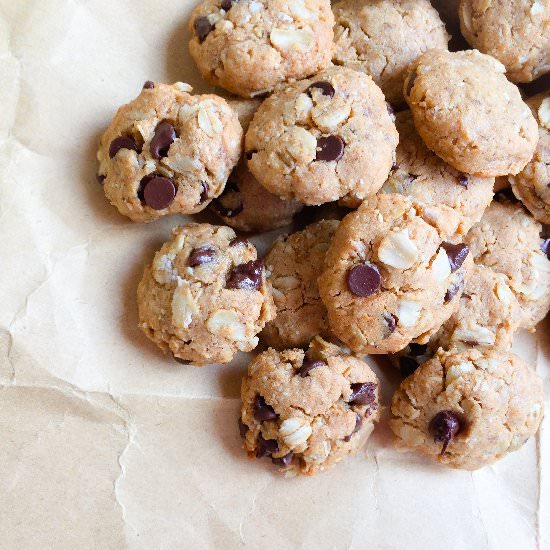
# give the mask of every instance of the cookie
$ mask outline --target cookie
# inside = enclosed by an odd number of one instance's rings
[[[279,470],[293,474],[312,475],[332,467],[349,454],[357,452],[365,443],[379,418],[379,390],[377,377],[365,362],[343,352],[339,348],[320,339],[315,339],[306,355],[302,349],[292,349],[279,352],[271,349],[257,356],[248,366],[248,374],[243,380],[241,394],[243,402],[239,424],[245,447],[251,457],[270,457],[273,463]]]
[[[334,20],[329,0],[252,0],[248,1],[224,0],[204,0],[193,11],[189,25],[192,36],[189,44],[190,52],[202,75],[211,84],[220,86],[240,96],[250,97],[271,91],[277,84],[292,79],[301,79],[324,69],[330,64],[333,46],[333,30]]]
[[[546,0],[461,0],[459,10],[461,32],[471,46],[499,60],[506,68],[508,78],[512,81],[524,83],[529,82],[550,71],[550,2]]]
[[[277,314],[276,318],[267,324],[260,336],[270,346],[279,349],[307,346],[314,337],[319,334],[326,337],[330,335],[326,309],[320,297],[317,280],[323,271],[325,255],[339,222],[335,220],[318,221],[299,232],[290,235],[282,236],[276,241],[264,260],[269,275],[268,280],[271,286]]]
[[[538,221],[545,224],[550,224],[550,92],[532,97],[527,101],[539,125],[539,140],[533,157],[524,169],[518,174],[509,178],[515,195],[520,199]]]
[[[288,86],[265,100],[256,113],[246,135],[245,142],[249,168],[261,184],[274,194],[285,199],[294,199],[309,205],[315,205],[334,201],[350,193],[359,200],[378,191],[385,181],[393,163],[398,136],[382,93],[369,76],[341,67],[333,67],[313,77]]]
[[[543,415],[543,383],[533,369],[519,358],[508,352],[486,349],[481,351],[474,349],[460,352],[439,350],[433,359],[420,366],[413,375],[404,380],[392,399],[390,427],[398,438],[398,444],[421,452],[450,467],[469,470],[474,470],[490,464],[521,447],[537,431]]]
[[[481,221],[467,235],[465,242],[470,248],[475,262],[488,267],[506,276],[509,286],[518,299],[522,309],[522,327],[531,330],[544,318],[550,309],[550,260],[541,249],[544,243],[541,235],[542,227],[518,204],[493,202],[486,211]]]
[[[428,0],[384,0],[373,2],[366,2],[362,0],[344,0],[333,5],[336,24],[335,29],[335,49],[332,62],[369,74],[384,93],[387,101],[396,105],[403,104],[403,83],[407,66],[425,51],[432,49],[447,49],[449,37],[439,16]]]
[[[467,246],[445,242],[435,227],[423,218],[420,211],[412,201],[399,194],[380,194],[365,201],[358,210],[346,216],[339,226],[326,256],[324,272],[319,279],[320,295],[328,310],[330,329],[356,354],[379,353],[395,353],[411,342],[426,343],[431,335],[438,330],[457,308],[465,277],[471,263]]]
[[[157,252],[151,265],[147,266],[138,288],[139,325],[143,332],[165,352],[171,352],[178,361],[199,366],[208,364],[229,362],[238,351],[250,351],[258,345],[257,335],[268,321],[273,319],[275,312],[262,261],[257,261],[257,251],[251,243],[236,238],[233,229],[205,224],[189,224],[174,229],[171,239]]]
[[[111,124],[101,139],[98,153],[99,177],[108,200],[124,215],[136,222],[149,222],[169,214],[191,214],[203,210],[212,199],[220,195],[228,177],[241,156],[243,132],[236,114],[221,97],[214,95],[191,95],[191,87],[181,83],[170,85],[148,82],[137,98],[119,109]]]
[[[223,220],[226,225],[243,232],[264,232],[283,227],[292,223],[294,215],[301,211],[305,205],[293,200],[284,200],[268,192],[256,179],[248,169],[245,163],[241,163],[230,176],[222,195],[211,203],[211,209]]]
[[[482,178],[462,173],[455,170],[427,148],[415,129],[410,111],[403,111],[397,114],[396,124],[399,134],[396,163],[381,191],[388,193],[401,193],[416,203],[422,211],[422,216],[438,229],[441,235],[449,241],[461,241],[473,225],[479,221],[493,197],[493,178]]]
[[[461,52],[449,52],[441,50],[432,50],[422,55],[409,67],[404,88],[405,97],[410,107],[418,132],[428,147],[449,164],[459,171],[486,177],[515,174],[521,171],[533,155],[538,138],[537,125],[528,107],[522,100],[518,88],[506,79],[503,65],[495,59],[476,50]]]

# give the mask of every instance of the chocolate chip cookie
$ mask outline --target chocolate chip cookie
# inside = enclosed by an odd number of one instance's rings
[[[261,184],[274,194],[285,199],[294,199],[312,206],[333,201],[349,194],[359,200],[377,192],[383,184],[394,161],[398,135],[381,91],[367,75],[343,67],[333,67],[313,77],[288,86],[265,100],[256,113],[246,135],[245,146],[249,168]]]
[[[332,62],[369,74],[384,93],[388,101],[393,104],[403,104],[403,83],[407,66],[425,51],[432,49],[447,49],[449,37],[439,16],[428,0],[381,0],[374,2],[366,2],[362,0],[344,0],[334,4],[333,9],[336,21],[335,32],[335,50]]]
[[[461,0],[459,11],[461,32],[471,46],[499,60],[506,68],[508,78],[514,82],[530,82],[550,71],[550,0]]]
[[[522,100],[518,88],[506,79],[504,66],[495,59],[476,50],[461,52],[449,52],[441,50],[433,50],[423,54],[409,67],[404,88],[405,97],[410,107],[417,130],[428,147],[449,164],[459,171],[486,177],[515,174],[521,171],[532,157],[538,140],[537,124],[528,107]]]
[[[271,91],[276,85],[290,79],[301,79],[326,68],[330,63],[333,46],[333,30],[334,20],[329,0],[251,0],[247,1],[227,0],[204,0],[194,9],[189,25],[192,38],[189,44],[190,52],[204,78],[212,84],[222,87],[240,96],[249,97]]]
[[[395,353],[411,342],[426,343],[431,335],[446,321],[457,308],[466,273],[471,263],[468,247],[463,244],[445,242],[435,227],[423,218],[421,210],[410,200],[400,194],[380,194],[367,200],[340,223],[325,259],[325,270],[319,280],[320,296],[327,307],[331,331],[356,353]]]
[[[164,351],[172,353],[178,361],[200,366],[208,364],[229,362],[238,351],[250,351],[258,345],[257,335],[268,321],[273,319],[275,312],[263,265],[257,258],[257,251],[251,243],[236,238],[233,229],[205,224],[191,224],[174,229],[170,240],[157,252],[151,265],[147,266],[138,290],[139,325],[146,335]]]
[[[550,260],[544,250],[545,242],[541,235],[543,227],[537,222],[518,204],[493,202],[477,225],[472,228],[465,241],[470,248],[475,262],[488,267],[506,276],[510,288],[517,298],[522,308],[522,327],[532,330],[546,315],[550,309]]]
[[[455,170],[427,148],[415,129],[410,111],[403,111],[397,114],[396,124],[399,134],[396,163],[382,189],[385,193],[401,193],[416,203],[422,211],[422,216],[438,229],[442,236],[449,241],[461,241],[473,225],[479,221],[493,197],[493,178],[482,178],[462,173]]]
[[[236,114],[221,97],[213,95],[191,95],[191,87],[181,83],[170,85],[148,82],[137,98],[119,109],[111,124],[101,139],[98,155],[100,180],[108,199],[124,215],[137,222],[148,222],[169,214],[191,214],[203,210],[212,199],[220,195],[228,177],[241,156],[243,132]]]
[[[326,309],[320,298],[317,279],[322,273],[327,249],[339,223],[335,220],[323,220],[309,226],[305,229],[294,234],[280,237],[274,244],[265,259],[266,268],[269,274],[268,281],[270,283],[277,312],[276,318],[267,324],[260,337],[269,345],[278,349],[307,346],[312,339],[319,334],[325,336],[330,335]]]
[[[538,221],[544,224],[550,224],[550,91],[531,98],[527,101],[539,125],[539,140],[533,157],[524,169],[518,175],[509,177],[515,195],[520,199]]]
[[[537,431],[543,416],[543,383],[533,369],[519,358],[508,352],[487,349],[482,351],[474,349],[460,352],[439,350],[435,357],[421,366],[409,377],[403,381],[392,400],[390,427],[398,438],[398,444],[421,452],[450,467],[470,470],[474,470],[490,464],[521,447]]]
[[[349,454],[357,452],[365,443],[379,418],[379,390],[376,376],[366,363],[359,359],[344,353],[340,348],[316,338],[306,354],[302,349],[292,349],[279,352],[271,349],[259,355],[249,364],[247,376],[243,379],[241,395],[243,402],[239,424],[245,447],[249,454],[258,458],[268,457],[279,470],[293,474],[312,475],[332,467]]]

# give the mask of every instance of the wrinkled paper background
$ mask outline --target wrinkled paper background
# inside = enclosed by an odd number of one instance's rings
[[[381,423],[364,452],[314,479],[286,479],[274,473],[268,461],[246,460],[237,432],[240,380],[247,358],[225,367],[185,368],[164,357],[137,330],[135,290],[145,263],[183,217],[166,219],[150,225],[131,224],[108,205],[95,178],[96,141],[117,107],[136,96],[145,80],[186,81],[205,91],[187,52],[187,19],[193,0],[0,0],[0,455],[0,548],[5,549],[299,548],[522,549],[550,547],[550,484],[548,477],[550,442],[546,420],[537,439],[496,465],[475,473],[447,470],[416,455],[395,452],[387,428]],[[542,342],[550,326],[548,320],[535,337],[520,335],[516,348],[545,376],[548,407],[550,371],[550,344]],[[382,375],[387,404],[398,378],[388,368]],[[264,250],[270,239],[256,240]]]

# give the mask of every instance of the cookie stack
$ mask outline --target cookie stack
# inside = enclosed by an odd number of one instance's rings
[[[480,50],[448,51],[449,36],[437,12],[427,0],[345,0],[331,5],[328,0],[204,0],[190,16],[191,53],[204,79],[238,96],[193,95],[189,85],[147,82],[137,99],[121,107],[99,143],[99,177],[109,201],[134,222],[149,222],[170,214],[193,214],[210,208],[226,225],[190,223],[177,228],[146,269],[137,293],[141,330],[179,362],[196,366],[230,362],[238,352],[269,346],[251,362],[242,385],[241,437],[250,456],[267,457],[283,472],[315,474],[361,448],[380,419],[380,387],[376,375],[362,359],[367,354],[386,354],[405,378],[392,399],[390,424],[399,445],[420,451],[454,468],[477,469],[516,449],[537,431],[543,414],[542,382],[531,367],[510,352],[514,334],[520,327],[532,331],[550,310],[550,234],[545,224],[550,224],[550,92],[524,100],[515,82],[528,82],[550,70],[550,3],[541,1],[482,2],[462,0],[459,11],[464,38]],[[302,221],[312,213],[318,221],[276,240],[263,261],[241,232],[260,233]],[[495,177],[501,190],[494,198]]]

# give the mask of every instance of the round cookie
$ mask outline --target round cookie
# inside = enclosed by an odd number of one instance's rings
[[[362,0],[344,0],[334,4],[333,9],[336,23],[335,30],[335,49],[332,62],[369,74],[384,93],[387,100],[394,105],[403,103],[403,84],[407,66],[425,51],[432,49],[447,49],[449,37],[439,16],[428,0],[384,0],[373,2],[366,2]]]
[[[471,263],[466,245],[445,243],[437,230],[425,220],[413,202],[400,194],[380,194],[367,200],[340,223],[325,259],[325,271],[319,279],[320,295],[328,310],[330,329],[357,354],[378,353],[395,353],[411,342],[426,343],[430,337],[456,310],[467,270]]]
[[[333,46],[333,31],[334,19],[329,0],[252,0],[248,1],[222,0],[205,0],[193,10],[189,25],[192,38],[189,44],[190,52],[204,78],[210,83],[224,88],[240,96],[250,97],[271,91],[277,84],[292,79],[301,79],[324,69],[330,64]]]
[[[269,345],[278,349],[307,346],[316,335],[330,336],[326,309],[320,298],[317,279],[323,271],[325,256],[339,223],[335,220],[324,220],[313,224],[301,231],[286,236],[282,236],[276,241],[264,260],[269,275],[268,280],[271,286],[277,314],[276,318],[267,324],[260,336]]]
[[[475,262],[488,267],[506,276],[510,288],[520,303],[522,310],[522,327],[531,330],[544,318],[550,309],[550,260],[541,249],[544,243],[541,235],[542,227],[518,204],[493,202],[486,211],[481,221],[467,235],[465,242],[470,248]]]
[[[428,147],[457,170],[486,177],[515,174],[521,171],[533,155],[538,138],[537,124],[516,86],[506,79],[503,65],[491,57],[474,50],[462,52],[449,52],[441,50],[432,50],[422,55],[409,67],[404,88],[405,97],[410,107],[418,132]]]
[[[544,224],[550,224],[550,92],[531,97],[527,102],[539,124],[539,140],[533,157],[521,173],[509,178],[515,195],[520,199],[538,221]]]
[[[100,179],[107,197],[120,212],[136,222],[149,222],[163,216],[176,213],[189,214],[203,210],[212,199],[220,195],[232,170],[241,156],[243,132],[236,114],[221,97],[213,95],[190,95],[191,87],[181,83],[170,85],[147,82],[137,98],[119,109],[111,124],[101,139],[98,154]]]
[[[269,457],[280,470],[292,474],[312,475],[334,466],[346,456],[361,449],[370,435],[379,417],[379,388],[376,376],[366,363],[359,359],[346,354],[336,346],[317,338],[312,344],[306,355],[302,349],[292,349],[279,352],[271,349],[257,356],[248,366],[248,374],[243,380],[241,394],[243,402],[239,424],[245,447],[249,454],[258,458]]]
[[[487,349],[482,351],[474,349],[460,352],[439,350],[433,359],[425,363],[403,382],[394,395],[392,401],[390,426],[398,439],[398,444],[421,452],[450,467],[469,470],[474,470],[490,464],[521,447],[537,431],[543,415],[543,383],[533,369],[519,358],[509,352]]]
[[[394,160],[398,136],[382,93],[369,76],[341,67],[333,67],[311,78],[290,85],[266,99],[256,113],[246,135],[245,142],[249,168],[261,184],[274,194],[285,199],[294,199],[309,205],[316,205],[333,201],[350,194],[360,200],[378,191],[386,179]]]
[[[223,194],[212,202],[210,207],[227,225],[243,232],[261,232],[268,231],[289,225],[292,221],[294,215],[302,210],[305,205],[293,200],[283,200],[267,191],[250,172],[244,163],[241,163],[230,176]]]
[[[173,229],[172,238],[157,252],[151,265],[147,266],[138,288],[139,325],[143,332],[165,352],[171,352],[178,361],[200,366],[208,364],[229,362],[238,351],[252,351],[258,344],[257,335],[268,321],[272,320],[275,313],[271,293],[267,284],[263,263],[257,260],[256,248],[250,243],[236,238],[233,229],[205,224],[191,224]]]
[[[460,23],[462,34],[471,46],[499,60],[506,68],[508,78],[514,82],[530,82],[550,71],[550,0],[461,0],[459,10]]]
[[[462,240],[472,226],[479,221],[493,197],[493,178],[481,178],[456,171],[428,149],[416,131],[410,111],[403,111],[397,114],[396,123],[399,134],[396,163],[381,191],[388,193],[400,193],[412,200],[420,207],[424,218],[430,221],[447,240]]]

